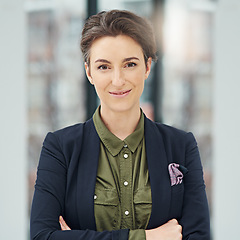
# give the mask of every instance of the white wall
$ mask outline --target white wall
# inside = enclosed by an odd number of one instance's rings
[[[214,192],[213,213],[213,220],[214,240],[239,239],[240,207],[240,117],[240,0],[219,0],[215,21],[216,25],[214,46],[215,50],[215,68],[214,91],[214,155],[213,174],[214,178],[213,187]]]
[[[0,239],[17,240],[24,240],[28,239],[27,220],[27,179],[26,144],[26,78],[25,74],[26,62],[26,40],[26,30],[25,15],[23,9],[23,0],[16,1],[12,0],[1,0],[0,3],[0,89],[0,178],[1,187],[0,194]]]

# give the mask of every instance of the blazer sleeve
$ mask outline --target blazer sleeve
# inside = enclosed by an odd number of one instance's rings
[[[183,203],[182,216],[179,222],[183,228],[183,240],[210,240],[210,227],[209,212],[203,176],[203,172],[199,153],[197,144],[195,139],[192,133],[188,133],[186,140],[185,165],[188,169],[188,173],[184,177],[184,196]]]
[[[59,222],[59,216],[64,214],[64,204],[67,175],[67,168],[68,164],[63,153],[61,144],[58,139],[55,133],[48,133],[44,141],[41,153],[37,172],[37,176],[34,195],[32,203],[30,222],[30,239],[33,240],[86,240],[127,240],[129,231],[125,229],[124,230],[108,231],[99,232],[94,230],[85,230],[77,229],[66,231],[62,231]]]

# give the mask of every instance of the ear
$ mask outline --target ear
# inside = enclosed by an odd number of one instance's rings
[[[145,79],[147,79],[149,75],[151,70],[152,59],[150,56],[147,61],[146,66]]]
[[[93,82],[93,80],[90,73],[90,69],[89,65],[85,62],[84,67],[85,65],[85,71],[88,79],[91,84],[94,85]]]

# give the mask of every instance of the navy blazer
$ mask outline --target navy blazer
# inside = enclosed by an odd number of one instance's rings
[[[128,239],[128,230],[124,230],[97,232],[96,227],[94,213],[94,195],[99,155],[100,140],[94,126],[93,120],[91,118],[89,121],[59,130],[53,133],[48,133],[44,141],[38,167],[37,177],[32,205],[30,225],[31,239],[38,240],[48,239],[51,240],[91,240],[95,239],[104,240],[124,240]],[[152,196],[152,211],[149,223],[147,229],[155,228],[165,223],[171,219],[176,218],[183,227],[183,240],[210,240],[209,214],[201,163],[199,154],[197,144],[192,134],[161,124],[153,122],[145,117],[145,130],[146,152],[149,171]],[[184,176],[182,184],[171,186],[170,178],[167,166],[171,163],[177,163],[188,168],[188,173]],[[71,231],[61,231],[58,219],[61,214],[71,229]]]

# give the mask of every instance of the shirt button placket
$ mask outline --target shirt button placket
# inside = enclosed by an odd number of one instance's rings
[[[132,178],[132,156],[130,150],[129,150],[127,145],[125,143],[124,148],[122,154],[122,162],[120,165],[122,169],[121,170],[121,183],[122,181],[121,188],[121,195],[122,199],[121,200],[122,204],[123,218],[125,218],[122,223],[123,223],[122,227],[125,228],[131,228],[132,226],[132,217],[131,213],[132,207],[132,196],[131,198],[132,192],[131,180]]]

